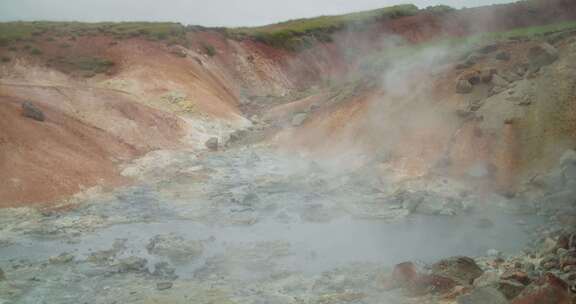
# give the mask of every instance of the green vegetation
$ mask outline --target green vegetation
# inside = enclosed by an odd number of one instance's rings
[[[207,44],[203,44],[202,47],[203,52],[207,55],[211,57],[215,56],[217,53],[215,47],[211,45]]]
[[[33,48],[30,50],[30,54],[35,55],[42,55],[43,52],[39,49],[37,48]]]
[[[186,34],[186,29],[183,25],[176,23],[134,22],[110,23],[112,22],[92,23],[70,22],[53,22],[40,21],[36,22],[14,22],[0,23],[0,46],[5,46],[11,43],[21,41],[28,41],[48,33],[52,36],[68,36],[70,40],[75,40],[77,36],[87,36],[101,34],[110,34],[120,39],[134,37],[144,37],[151,40],[164,40],[170,37],[182,37]]]
[[[114,62],[107,59],[96,57],[78,57],[74,58],[66,57],[59,57],[51,60],[52,63],[66,70],[71,71],[79,71],[84,72],[90,74],[103,73],[107,72],[115,65]]]
[[[339,30],[346,28],[353,30],[361,28],[372,22],[384,19],[392,19],[407,16],[414,15],[420,11],[415,5],[399,5],[380,9],[335,16],[323,16],[314,18],[293,20],[261,27],[241,28],[229,29],[227,32],[231,38],[251,38],[270,45],[276,47],[294,50],[308,46],[312,40],[321,41],[330,41],[330,35]]]
[[[4,56],[0,58],[0,60],[2,63],[6,63],[11,61],[12,60],[8,57]]]

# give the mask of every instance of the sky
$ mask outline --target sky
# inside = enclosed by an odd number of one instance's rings
[[[291,19],[327,15],[339,14],[384,7],[397,4],[412,3],[420,7],[441,4],[449,5],[457,8],[514,2],[509,0],[356,0],[0,0],[0,21],[13,21],[18,20],[85,21],[89,22],[106,21],[171,21],[197,25],[212,26],[251,26],[268,24]]]

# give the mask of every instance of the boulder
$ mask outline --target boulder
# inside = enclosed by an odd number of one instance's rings
[[[476,279],[482,275],[484,271],[480,268],[472,258],[461,256],[456,256],[458,257],[453,257],[442,260],[432,265],[431,269],[433,274],[449,278],[463,285],[469,285],[473,283],[475,279]]]
[[[543,43],[533,47],[529,49],[528,56],[529,61],[530,65],[533,69],[537,69],[551,64],[556,61],[559,57],[558,50],[553,46],[547,43]]]
[[[154,270],[152,273],[154,276],[165,279],[176,279],[178,276],[174,273],[176,272],[175,268],[171,267],[169,263],[165,262],[159,262],[154,265]]]
[[[307,118],[307,114],[305,113],[298,113],[300,114],[296,114],[292,119],[291,124],[293,127],[297,127],[302,125],[306,119]]]
[[[475,289],[470,293],[462,296],[457,299],[457,304],[506,304],[509,302],[504,295],[494,287],[483,287]]]
[[[172,282],[160,282],[156,284],[156,286],[157,290],[162,291],[162,290],[166,290],[172,288],[173,284]]]
[[[457,81],[456,88],[456,93],[461,94],[468,94],[472,92],[473,90],[473,86],[468,80],[464,79],[460,79]]]
[[[146,268],[147,261],[146,259],[134,256],[133,256],[119,260],[118,267],[118,272],[122,273],[131,272],[143,272],[147,271],[147,266]]]
[[[52,264],[64,264],[72,262],[74,260],[74,256],[68,253],[62,253],[61,255],[55,256],[49,258],[49,262]]]
[[[571,297],[568,284],[556,276],[550,273],[547,273],[524,289],[510,304],[571,304]]]
[[[525,285],[522,284],[518,282],[509,280],[500,280],[496,285],[497,290],[504,295],[506,299],[510,300],[515,298],[517,296],[525,289]]]
[[[22,115],[29,118],[33,119],[37,121],[45,121],[45,116],[43,112],[36,106],[32,103],[27,101],[22,104]]]
[[[508,61],[512,58],[511,57],[510,53],[505,51],[500,51],[502,52],[497,53],[495,57],[498,60],[504,61]]]
[[[217,137],[213,137],[211,138],[205,142],[205,147],[212,151],[217,151],[219,146],[219,142]]]

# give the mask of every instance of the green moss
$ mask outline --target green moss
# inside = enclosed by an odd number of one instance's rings
[[[346,28],[361,28],[373,22],[384,19],[393,19],[416,14],[419,10],[415,5],[399,5],[391,7],[336,16],[322,16],[314,18],[293,20],[262,27],[228,29],[227,33],[230,37],[239,39],[246,38],[250,38],[275,47],[284,48],[292,50],[296,50],[300,48],[305,48],[310,45],[311,40],[326,42],[331,41],[331,34],[339,30]]]

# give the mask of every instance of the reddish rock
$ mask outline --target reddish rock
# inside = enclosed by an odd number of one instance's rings
[[[483,274],[483,270],[479,267],[473,259],[466,257],[458,256],[460,257],[453,257],[442,260],[432,265],[432,273],[436,275],[444,277],[449,278],[461,284],[466,285],[470,285],[475,279],[479,277]]]
[[[399,264],[395,266],[392,275],[391,280],[396,287],[405,287],[410,285],[415,282],[418,276],[418,272],[417,268],[415,264],[411,262],[405,262]]]
[[[551,273],[548,273],[530,285],[517,297],[510,304],[571,304],[571,297],[568,284]]]
[[[436,275],[419,275],[409,288],[409,291],[413,294],[417,295],[428,294],[445,294],[453,290],[458,284],[452,279]]]
[[[502,280],[513,281],[518,282],[524,285],[528,285],[533,282],[532,281],[526,272],[520,271],[513,271],[515,272],[510,272],[504,273],[501,277]]]

